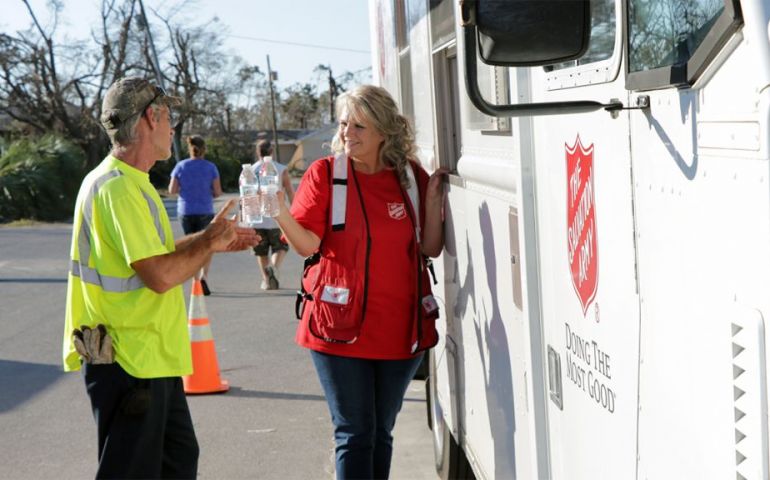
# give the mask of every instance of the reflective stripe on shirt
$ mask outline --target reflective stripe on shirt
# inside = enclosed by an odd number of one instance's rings
[[[127,278],[110,276],[101,274],[95,269],[88,266],[88,262],[91,252],[91,228],[93,221],[93,199],[101,187],[109,180],[124,174],[119,170],[112,170],[95,180],[84,202],[81,225],[78,237],[78,248],[79,260],[72,260],[70,272],[73,276],[81,278],[84,282],[101,287],[103,291],[119,293],[136,290],[145,286],[142,280],[136,273]],[[159,212],[156,204],[146,192],[142,191],[143,196],[147,202],[157,231],[162,243],[165,243],[165,234],[162,227]]]

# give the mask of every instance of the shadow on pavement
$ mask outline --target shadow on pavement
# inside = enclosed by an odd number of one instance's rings
[[[229,390],[224,396],[230,396],[252,398],[265,398],[270,399],[293,400],[322,401],[325,401],[325,397],[321,395],[283,392],[274,392],[250,390],[231,385]]]
[[[253,292],[240,292],[218,293],[213,289],[210,297],[233,298],[279,297],[292,297],[296,296],[296,291],[287,289],[279,290]]]
[[[13,388],[3,388],[3,393],[0,397],[0,413],[8,412],[22,405],[62,378],[65,374],[60,366],[56,365],[40,364],[7,360],[0,360],[0,385],[8,386],[13,384]]]
[[[232,396],[242,398],[263,398],[270,399],[293,400],[316,401],[321,401],[325,402],[325,398],[323,395],[282,392],[274,392],[250,390],[235,386],[230,385],[230,389],[222,395],[225,396]],[[425,399],[416,399],[406,397],[403,402],[408,402],[425,403]]]
[[[0,278],[0,283],[67,283],[67,277],[63,278]]]

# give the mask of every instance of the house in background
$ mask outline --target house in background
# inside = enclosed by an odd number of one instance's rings
[[[287,165],[293,157],[297,148],[297,140],[311,132],[310,130],[277,130],[277,142],[274,141],[272,130],[253,130],[244,132],[246,140],[251,144],[255,145],[260,141],[264,139],[271,141],[274,145],[274,151],[277,151],[277,156],[275,152],[273,158],[278,160],[281,164]]]
[[[337,124],[331,124],[317,130],[310,132],[299,138],[295,142],[295,149],[292,156],[289,161],[284,161],[282,156],[282,163],[286,163],[289,169],[304,171],[314,160],[331,155],[331,141],[337,129]]]

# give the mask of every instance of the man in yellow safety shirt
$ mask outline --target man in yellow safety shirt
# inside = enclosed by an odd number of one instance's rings
[[[143,78],[122,78],[109,87],[103,100],[101,122],[112,143],[111,153],[84,178],[75,206],[63,347],[64,369],[69,372],[84,367],[85,382],[98,430],[98,478],[195,478],[199,451],[180,376],[193,372],[182,285],[217,252],[244,250],[260,241],[253,229],[240,228],[225,214],[234,205],[231,199],[205,230],[174,241],[170,223],[162,202],[147,173],[156,162],[170,157],[173,133],[170,108],[182,102]]]

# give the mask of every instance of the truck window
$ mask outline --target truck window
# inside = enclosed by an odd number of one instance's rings
[[[546,78],[548,90],[556,90],[609,82],[613,81],[617,76],[620,70],[622,40],[617,33],[618,16],[614,0],[597,0],[591,2],[591,28],[588,48],[584,56],[576,60],[543,67],[549,73]]]
[[[629,68],[632,73],[685,63],[702,42],[712,25],[725,8],[722,0],[671,0],[667,1],[631,0],[629,4]]]
[[[429,4],[431,24],[431,35],[432,45],[434,49],[447,44],[455,38],[455,28],[454,5],[452,1],[448,0],[430,0]]]
[[[411,52],[409,39],[409,35],[412,25],[407,7],[406,0],[397,0],[395,3],[395,10],[396,42],[398,55],[400,86],[400,104],[402,114],[408,118],[413,125],[414,123],[414,109],[412,79],[411,60]]]
[[[479,88],[483,97],[495,104],[505,104],[510,102],[510,88],[508,75],[509,71],[507,67],[497,67],[477,62],[477,75]],[[510,119],[506,117],[491,117],[481,112],[473,105],[466,95],[465,101],[468,114],[464,124],[468,129],[480,131],[483,133],[498,134],[496,133],[509,134],[511,129]]]
[[[458,0],[428,0],[430,19],[431,45],[433,59],[434,85],[438,128],[440,132],[439,152],[441,163],[452,171],[460,154],[459,142],[461,127],[460,107],[457,101],[463,99],[468,113],[462,120],[465,127],[486,133],[510,133],[510,118],[490,117],[477,110],[470,102],[468,98],[460,94],[460,85],[458,81],[456,46],[456,29],[455,7]],[[509,94],[508,69],[504,67],[494,67],[478,61],[477,70],[479,87],[483,97],[496,104],[509,102]],[[441,148],[442,142],[446,147]]]
[[[451,45],[438,51],[433,54],[434,69],[435,117],[437,132],[437,153],[440,166],[446,167],[451,173],[456,173],[456,166],[461,153],[461,139],[462,131],[459,100],[462,95],[458,77],[458,63],[455,45]]]
[[[628,88],[636,90],[664,86],[692,84],[731,35],[741,25],[740,13],[732,0],[629,0],[628,21],[628,67],[629,71]]]
[[[458,66],[456,49],[454,3],[450,0],[430,0],[431,50],[432,48],[435,116],[438,164],[454,172],[461,152],[461,140],[460,107],[459,100],[462,96],[458,76]]]
[[[591,2],[591,31],[588,49],[584,55],[580,59],[562,63],[546,67],[546,70],[557,70],[602,61],[612,57],[616,41],[616,23],[615,0],[601,0]]]

